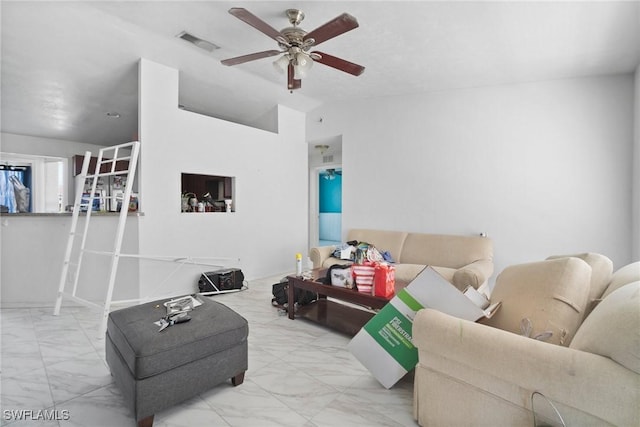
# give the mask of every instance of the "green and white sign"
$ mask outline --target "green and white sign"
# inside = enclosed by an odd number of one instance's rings
[[[457,317],[473,321],[490,315],[489,310],[484,311],[430,267],[426,267],[407,287],[402,290],[357,333],[348,345],[349,350],[374,376],[385,388],[390,388],[405,375],[414,368],[418,361],[418,352],[412,341],[412,326],[416,313],[423,308],[433,308]]]
[[[364,326],[364,330],[388,353],[402,366],[405,371],[412,370],[417,362],[417,351],[413,345],[412,340],[412,324],[416,312],[424,307],[410,295],[404,288],[398,295]]]

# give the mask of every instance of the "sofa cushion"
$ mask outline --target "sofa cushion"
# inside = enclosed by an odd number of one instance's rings
[[[591,267],[579,258],[560,258],[558,259],[541,261],[507,267],[498,275],[491,297],[491,303],[502,302],[501,308],[489,319],[484,322],[494,327],[515,333],[521,334],[521,321],[527,317],[532,323],[532,332],[530,336],[535,336],[545,331],[550,331],[554,334],[546,342],[568,346],[583,317],[589,296]]]
[[[457,271],[459,271],[454,268],[443,267],[437,266],[431,266],[435,271],[441,275],[444,279],[453,284],[453,279]]]
[[[570,347],[575,349],[597,354],[611,359],[640,375],[640,280],[626,285],[614,291],[603,300],[584,321],[582,325],[576,334]]]
[[[486,237],[472,236],[460,236],[414,233],[409,233],[405,239],[400,258],[397,262],[404,263],[437,266],[457,269],[476,261],[493,258],[492,247],[492,241]]]
[[[464,292],[469,286],[478,289],[484,284],[486,284],[488,279],[493,272],[493,262],[490,260],[479,260],[464,267],[456,270],[451,280],[455,287]]]
[[[395,264],[395,279],[397,283],[409,284],[420,272],[426,268],[426,266],[418,264]]]
[[[591,287],[589,296],[589,300],[592,301],[601,298],[611,279],[613,270],[613,262],[607,257],[597,253],[580,253],[582,254],[560,255],[555,255],[546,259],[555,259],[565,257],[575,257],[583,260],[592,267],[591,277]]]
[[[399,262],[404,242],[408,233],[397,231],[371,230],[366,229],[352,229],[348,232],[347,241],[352,241],[365,242],[372,245],[381,252],[388,251],[395,262]]]
[[[631,263],[618,269],[612,276],[609,284],[602,296],[603,299],[617,289],[625,285],[633,282],[640,281],[640,261]]]

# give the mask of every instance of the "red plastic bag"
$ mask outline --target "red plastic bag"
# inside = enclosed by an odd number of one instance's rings
[[[377,264],[375,268],[374,289],[374,295],[380,297],[389,298],[395,294],[395,267],[388,264]]]

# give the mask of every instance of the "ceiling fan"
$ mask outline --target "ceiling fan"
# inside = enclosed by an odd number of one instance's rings
[[[331,180],[335,179],[336,175],[340,176],[342,175],[342,171],[331,168],[332,169],[326,169],[323,174],[322,172],[321,175],[322,175],[324,179]]]
[[[314,62],[318,62],[325,65],[353,75],[358,76],[364,72],[365,67],[325,53],[317,51],[309,52],[312,47],[360,26],[355,18],[347,13],[342,14],[330,21],[308,33],[298,26],[305,17],[304,13],[297,9],[287,9],[286,14],[291,26],[278,31],[268,24],[244,8],[230,8],[229,13],[263,33],[276,41],[281,50],[269,50],[222,60],[223,65],[232,66],[255,60],[282,54],[273,64],[276,69],[282,73],[287,72],[287,88],[292,90],[301,88],[301,79],[305,77]]]

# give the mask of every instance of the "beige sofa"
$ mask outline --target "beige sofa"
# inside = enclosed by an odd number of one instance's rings
[[[348,232],[346,241],[366,242],[374,246],[380,251],[388,251],[395,262],[395,270],[396,283],[401,286],[410,283],[428,264],[432,267],[458,288],[463,290],[470,286],[477,288],[486,282],[493,272],[493,246],[490,238],[477,236],[468,236],[446,235],[363,229],[353,229]],[[348,262],[332,256],[336,246],[312,247],[309,254],[315,268],[328,267],[335,264],[343,264]]]
[[[640,262],[630,264],[607,276],[607,263],[596,262],[595,275],[608,280],[597,299],[602,299],[584,320],[584,313],[591,304],[592,267],[584,258],[559,258],[509,267],[498,276],[492,296],[507,299],[488,324],[468,322],[430,309],[420,310],[413,323],[413,341],[419,351],[419,362],[415,370],[414,393],[414,416],[420,426],[533,426],[535,410],[537,421],[545,412],[551,420],[555,413],[545,410],[546,401],[551,401],[567,426],[640,426],[640,298]],[[534,330],[525,337],[518,326],[523,318],[530,318]],[[549,342],[530,338],[548,329],[554,333]],[[519,294],[521,303],[516,304],[514,297]]]

